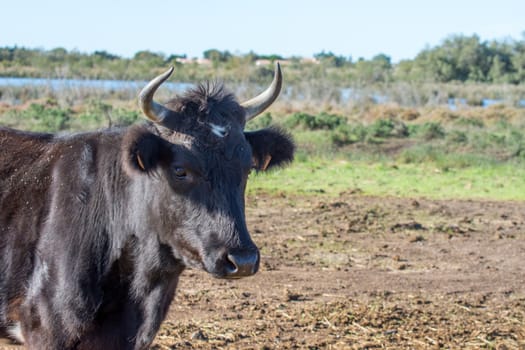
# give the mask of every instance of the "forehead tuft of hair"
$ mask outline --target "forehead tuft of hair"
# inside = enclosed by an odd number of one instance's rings
[[[202,121],[206,121],[219,115],[223,118],[233,119],[232,118],[238,119],[237,121],[243,123],[244,111],[237,101],[234,95],[219,82],[213,82],[207,81],[185,92],[183,96],[175,98],[167,103],[168,107],[174,110],[197,118]]]

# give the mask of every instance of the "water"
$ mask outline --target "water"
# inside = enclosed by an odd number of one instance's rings
[[[342,88],[340,91],[341,97],[341,101],[346,102],[353,101],[357,101],[365,99],[369,99],[371,101],[376,104],[383,104],[391,102],[391,100],[388,95],[379,94],[375,93],[364,93],[361,91],[351,88]],[[466,98],[449,98],[446,105],[452,110],[456,110],[461,107],[469,107]],[[502,99],[480,99],[480,106],[484,108],[499,104],[504,104],[506,101]],[[517,107],[525,107],[525,100],[521,100],[517,103]]]
[[[459,106],[460,107],[468,107],[468,104],[466,99],[462,98],[449,98],[448,101],[448,107],[452,110],[457,110]],[[490,107],[491,106],[500,104],[504,104],[506,102],[502,99],[481,99],[480,102],[480,106],[484,108]],[[517,102],[517,107],[525,107],[525,100],[521,100]]]
[[[20,88],[27,87],[39,87],[48,88],[54,91],[77,89],[100,89],[108,91],[131,91],[138,92],[149,82],[145,81],[111,80],[77,79],[55,79],[33,78],[0,77],[0,87],[16,87]],[[368,98],[376,104],[382,104],[390,102],[389,96],[378,94],[367,94],[355,89],[349,88],[342,88],[340,91],[341,102],[358,101],[364,98]],[[181,93],[194,85],[190,83],[171,82],[165,82],[162,87],[176,93]],[[468,107],[466,99],[460,98],[452,98],[448,100],[448,107],[452,110],[456,110],[460,107]],[[488,107],[492,105],[505,103],[505,100],[493,99],[481,99],[481,107]],[[525,100],[518,101],[518,107],[525,107]],[[294,89],[290,88],[284,91],[284,95]]]
[[[345,102],[352,101],[357,101],[369,98],[373,103],[378,104],[384,104],[389,102],[390,100],[387,95],[373,94],[369,95],[365,94],[361,91],[351,88],[342,88],[340,91],[341,97],[341,101]]]
[[[0,87],[40,87],[49,88],[55,91],[83,88],[92,89],[99,89],[111,91],[128,90],[134,90],[138,91],[144,87],[148,82],[144,81],[108,80],[80,79],[55,79],[33,78],[0,77]],[[163,87],[176,92],[181,92],[193,85],[193,84],[176,82],[165,82]]]

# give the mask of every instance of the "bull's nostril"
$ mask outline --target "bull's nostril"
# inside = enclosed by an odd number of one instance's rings
[[[250,276],[254,274],[258,271],[259,263],[259,252],[256,250],[250,250],[246,251],[243,251],[232,253],[227,254],[226,265],[226,271],[227,277],[233,278],[237,278],[241,277]]]
[[[228,275],[233,274],[234,274],[238,271],[238,267],[236,263],[235,258],[232,254],[228,254],[227,256],[226,263],[226,270]]]

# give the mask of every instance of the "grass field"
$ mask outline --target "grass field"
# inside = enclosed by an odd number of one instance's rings
[[[500,200],[525,200],[525,169],[521,166],[510,164],[483,166],[454,169],[442,170],[430,164],[414,164],[372,163],[364,161],[353,162],[344,160],[337,160],[316,159],[312,160],[295,162],[291,167],[269,173],[252,174],[248,189],[249,193],[257,193],[258,191],[313,195],[324,194],[331,196],[336,196],[345,191],[378,196],[423,197],[434,199],[470,198]]]
[[[267,173],[252,174],[249,188],[250,193],[261,191],[311,195],[325,194],[331,196],[347,191],[369,195],[409,197],[424,197],[435,199],[469,198],[503,200],[525,200],[525,109],[505,106],[493,106],[489,108],[474,108],[452,111],[442,108],[402,108],[398,106],[373,105],[361,110],[356,109],[346,114],[324,112],[311,114],[306,112],[277,110],[275,115],[267,113],[248,124],[250,130],[277,124],[292,134],[297,144],[296,161],[288,168]],[[110,125],[128,125],[141,119],[133,103],[121,101],[117,103],[88,99],[85,104],[73,107],[64,107],[54,99],[29,101],[21,106],[2,105],[0,109],[0,125],[27,130],[44,131],[92,130]]]

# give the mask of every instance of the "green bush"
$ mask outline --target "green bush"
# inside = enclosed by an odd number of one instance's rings
[[[525,138],[522,132],[518,130],[511,130],[509,137],[510,142],[514,143],[515,144],[521,144],[525,145]]]
[[[414,136],[419,137],[427,141],[435,139],[441,139],[445,137],[446,133],[443,127],[440,123],[436,122],[427,122],[423,124],[411,125],[408,129],[410,136]]]
[[[409,129],[401,120],[389,118],[390,119],[379,119],[369,126],[368,125],[367,131],[369,138],[383,138],[396,137],[401,138],[409,136]]]
[[[522,160],[525,160],[525,145],[520,145],[516,151],[514,152],[513,156],[518,158]]]
[[[288,128],[301,128],[309,130],[317,130],[322,129],[331,130],[337,127],[346,123],[346,119],[341,116],[324,112],[317,115],[313,115],[306,113],[301,112],[297,112],[290,115],[286,118],[284,122],[284,126]]]
[[[316,116],[315,121],[315,125],[317,129],[333,129],[337,127],[346,123],[346,119],[341,116],[324,112],[321,112],[320,114]]]
[[[499,146],[503,146],[506,144],[507,144],[506,135],[497,133],[490,133],[489,136],[489,142],[495,145]]]
[[[455,143],[464,144],[468,142],[468,138],[466,133],[462,131],[456,130],[452,130],[447,136],[447,140],[452,143]]]
[[[483,120],[475,118],[470,118],[462,117],[458,119],[457,118],[456,124],[460,126],[471,126],[475,127],[482,128],[484,127],[484,123]]]
[[[380,120],[376,120],[373,124],[369,126],[369,135],[373,137],[385,138],[391,136],[392,133],[394,129],[395,125],[393,121],[389,119],[378,119]]]
[[[128,110],[120,108],[117,109],[110,113],[110,117],[113,125],[121,126],[125,126],[130,125],[137,121],[141,116],[140,112],[139,112],[135,110]]]
[[[48,132],[52,132],[67,129],[70,116],[70,111],[59,108],[53,105],[34,103],[32,103],[27,109],[19,112],[15,112],[13,117],[19,120],[19,122],[23,123],[28,126],[29,129],[33,131]]]
[[[358,142],[361,142],[365,140],[367,135],[367,129],[363,126],[359,124],[354,126],[347,124],[343,124],[334,129],[330,136],[331,136],[331,142],[337,146],[342,146]]]
[[[301,126],[305,127],[304,126],[308,125],[313,124],[313,122],[314,116],[310,114],[301,112],[295,112],[287,117],[284,122],[284,126],[291,129],[300,127]]]
[[[267,112],[263,114],[254,119],[247,123],[246,128],[248,130],[255,130],[264,128],[269,126],[272,124],[273,120],[271,113]]]
[[[94,128],[100,128],[112,126],[127,126],[137,121],[140,117],[140,113],[136,110],[132,110],[121,108],[115,108],[110,104],[95,100],[91,100],[86,107],[86,111],[78,115],[76,128],[83,130],[88,130]]]
[[[82,130],[88,130],[94,128],[99,128],[103,126],[105,121],[105,117],[103,115],[99,114],[85,112],[78,115],[75,123],[72,123],[72,128]]]
[[[334,129],[331,135],[332,143],[339,146],[360,142],[375,143],[382,143],[384,138],[399,137],[401,138],[409,135],[408,127],[402,122],[398,120],[388,119],[380,119],[368,126],[364,126],[361,124],[341,124]]]

